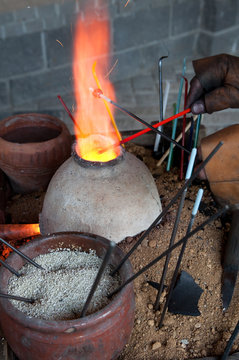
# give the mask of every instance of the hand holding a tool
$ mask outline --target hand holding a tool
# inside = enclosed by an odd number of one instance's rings
[[[190,107],[193,114],[209,113],[210,114],[216,111],[219,111],[228,108],[239,108],[239,57],[226,54],[221,54],[193,61],[194,70],[196,75],[193,78],[190,83],[190,90],[188,96],[186,107]]]

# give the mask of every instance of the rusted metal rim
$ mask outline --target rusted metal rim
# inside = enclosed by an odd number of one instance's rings
[[[93,168],[100,167],[98,168],[105,167],[114,166],[121,162],[124,158],[125,154],[125,152],[124,148],[121,147],[121,154],[117,157],[114,159],[107,162],[91,161],[86,160],[82,158],[77,154],[76,149],[76,144],[75,142],[72,146],[72,152],[71,154],[74,160],[81,166],[87,168]]]

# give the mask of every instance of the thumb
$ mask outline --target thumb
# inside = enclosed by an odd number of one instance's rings
[[[190,107],[195,101],[199,100],[202,95],[204,91],[202,86],[200,82],[197,78],[198,77],[194,76],[191,81],[190,84],[190,89],[187,98],[186,104],[186,108]]]

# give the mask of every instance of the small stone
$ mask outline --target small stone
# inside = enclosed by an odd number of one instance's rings
[[[213,326],[211,330],[212,334],[215,334],[216,330]]]
[[[199,324],[198,322],[196,325],[195,323],[195,328],[200,328],[201,326],[200,322]]]
[[[154,327],[154,321],[155,320],[152,319],[148,320],[148,325],[152,327],[153,325]]]
[[[229,332],[225,332],[223,335],[223,339],[227,341],[228,341],[231,335],[231,333]]]
[[[182,339],[180,342],[181,344],[188,345],[189,343],[190,342],[186,339]]]
[[[167,346],[172,349],[174,349],[176,346],[176,340],[172,338],[169,338],[168,342],[167,340]]]
[[[155,248],[157,244],[156,240],[152,240],[150,241],[149,242],[149,247],[154,248]]]
[[[153,308],[153,304],[149,303],[147,306],[149,310],[152,310]]]
[[[152,350],[156,350],[160,348],[161,347],[161,343],[157,341],[158,342],[153,343],[152,346]]]
[[[138,318],[136,321],[137,324],[140,324],[141,322],[140,318],[139,320]]]

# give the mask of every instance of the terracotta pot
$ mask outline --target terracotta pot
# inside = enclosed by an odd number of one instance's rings
[[[38,190],[41,188],[45,189],[56,170],[70,155],[71,151],[71,136],[65,124],[55,117],[47,115],[31,113],[31,114],[15,115],[0,121],[0,167],[9,178],[14,191],[21,193],[27,193]]]
[[[6,339],[17,356],[21,360],[97,360],[105,360],[116,359],[125,345],[129,340],[130,334],[133,327],[135,306],[134,299],[133,285],[130,283],[117,294],[108,305],[99,311],[93,314],[80,319],[63,321],[47,321],[28,317],[13,306],[9,300],[0,298],[0,324],[3,332]],[[20,249],[26,254],[32,258],[45,253],[52,249],[60,247],[81,246],[83,251],[87,251],[90,249],[95,249],[98,256],[103,257],[108,246],[108,240],[98,236],[81,233],[68,232],[55,234],[36,240],[31,241]],[[12,274],[1,266],[0,273],[0,291],[6,293],[8,281]],[[10,255],[6,261],[17,270],[21,268],[24,263],[23,259],[14,253]],[[127,260],[120,270],[120,275],[123,282],[132,275],[132,269],[129,261]],[[117,245],[109,262],[114,266],[122,259],[123,253]]]

